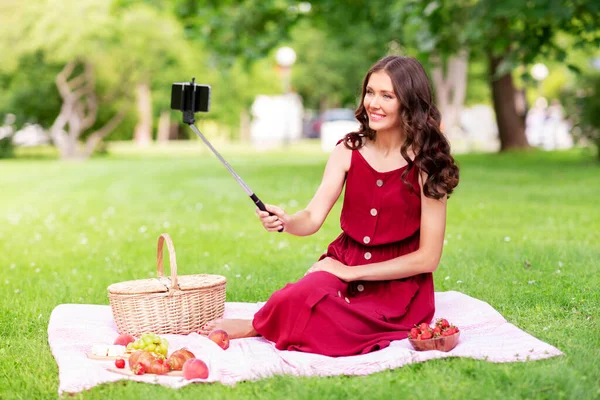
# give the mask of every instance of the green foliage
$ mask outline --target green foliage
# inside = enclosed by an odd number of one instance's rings
[[[487,104],[491,106],[491,95],[489,86],[487,82],[488,78],[487,64],[485,61],[478,59],[474,59],[469,63],[469,67],[467,73],[467,83],[465,104],[469,106],[479,104]]]
[[[17,129],[26,123],[37,123],[46,128],[50,127],[58,114],[62,101],[58,93],[54,79],[63,66],[48,62],[43,52],[39,51],[32,54],[23,54],[17,62],[17,68],[13,73],[0,72],[0,120],[4,120],[4,116],[10,113],[15,115]]]
[[[524,2],[517,0],[499,2],[494,0],[442,0],[430,2],[422,2],[417,0],[397,1],[398,19],[404,23],[402,29],[408,40],[426,54],[434,52],[444,55],[453,54],[462,48],[467,48],[474,54],[486,57],[489,55],[502,56],[504,60],[498,71],[499,76],[511,71],[519,64],[529,65],[538,57],[566,61],[568,47],[559,40],[559,33],[564,32],[572,34],[576,41],[570,44],[576,47],[589,46],[596,47],[600,46],[600,4],[593,0],[580,0],[565,2],[549,2],[545,0],[533,0]]]
[[[277,2],[271,4],[248,1],[244,12],[238,12],[235,5],[222,3],[196,5],[189,3],[196,14],[183,16],[181,7],[165,1],[119,0],[99,3],[93,0],[67,0],[63,2],[37,3],[31,7],[20,7],[18,2],[9,2],[5,12],[0,18],[0,50],[14,46],[13,57],[21,57],[24,61],[8,62],[0,66],[0,87],[7,90],[0,93],[0,114],[9,112],[18,113],[20,123],[30,120],[39,121],[46,127],[50,126],[60,111],[61,99],[58,95],[54,81],[56,75],[65,63],[71,60],[84,60],[93,64],[95,69],[97,93],[100,103],[97,120],[92,130],[102,127],[119,109],[125,107],[129,110],[126,118],[111,136],[116,140],[131,140],[137,119],[133,98],[136,82],[147,82],[152,92],[154,119],[170,107],[171,82],[186,81],[195,76],[197,82],[210,84],[214,89],[211,113],[199,117],[204,120],[215,121],[226,127],[230,135],[237,135],[241,111],[247,110],[257,94],[272,94],[280,92],[280,80],[274,70],[272,60],[256,61],[259,55],[263,56],[282,37],[280,31],[265,30],[265,40],[256,40],[263,22],[270,21],[270,27],[283,15],[298,16]],[[255,55],[237,52],[242,44],[236,40],[220,45],[213,39],[226,40],[221,36],[230,34],[228,26],[234,26],[242,31],[247,27],[252,29],[245,37],[257,46],[246,49]],[[206,38],[198,24],[217,23]],[[175,18],[176,11],[188,24],[186,32],[180,21]],[[35,86],[26,77],[39,77]],[[181,115],[173,112],[172,119],[180,119]],[[206,49],[205,44],[211,44],[211,53]],[[41,105],[28,99],[40,99]],[[216,56],[223,51],[223,60]],[[202,19],[210,17],[212,22]]]
[[[582,75],[577,86],[566,90],[561,93],[561,100],[565,108],[567,116],[572,124],[572,131],[575,139],[580,142],[584,141],[596,147],[598,160],[600,163],[600,73]]]
[[[342,5],[336,0],[311,2],[312,8],[305,18],[295,26],[291,32],[292,39],[290,45],[298,52],[298,59],[294,68],[293,82],[308,108],[320,109],[326,107],[341,106],[355,108],[360,95],[360,89],[363,78],[370,66],[379,59],[391,52],[401,52],[406,53],[407,49],[401,48],[390,6],[390,2],[382,0],[358,1],[347,2]]]
[[[308,3],[291,0],[205,0],[119,0],[103,1],[89,0],[39,1],[23,7],[20,0],[4,0],[0,14],[0,115],[9,112],[17,114],[19,124],[29,121],[48,127],[59,113],[61,100],[56,91],[54,76],[68,60],[83,60],[93,63],[101,105],[95,128],[102,126],[116,111],[124,107],[128,109],[127,118],[113,134],[113,139],[130,139],[138,117],[132,99],[136,83],[145,82],[151,87],[155,120],[169,107],[171,82],[188,80],[194,75],[197,81],[213,85],[212,111],[199,118],[221,126],[229,137],[236,137],[241,113],[246,112],[257,94],[280,93],[280,81],[273,59],[274,48],[285,43],[296,49],[298,58],[293,70],[292,83],[309,108],[355,105],[360,83],[368,67],[379,58],[390,53],[417,56],[428,69],[431,55],[446,57],[465,47],[472,54],[466,103],[489,103],[488,72],[488,54],[498,54],[504,57],[499,73],[514,71],[515,66],[552,58],[573,70],[582,67],[567,56],[586,44],[600,44],[599,24],[600,10],[598,2],[587,0],[564,2],[531,1],[453,0],[420,1],[416,0],[355,0],[342,3],[336,0],[321,0]],[[554,94],[570,74],[550,75],[543,89]],[[563,32],[571,34],[569,41],[560,36]]]
[[[263,57],[279,43],[288,37],[289,28],[299,19],[301,14],[296,2],[288,0],[243,0],[239,1],[227,0],[223,1],[211,0],[202,1],[198,0],[176,0],[174,8],[176,15],[184,24],[188,36],[203,43],[205,47],[211,49],[213,59],[222,66],[230,66],[235,64],[239,58],[248,64]]]
[[[13,46],[15,50],[10,54],[17,59],[0,65],[0,69],[8,78],[0,80],[3,86],[9,89],[8,100],[0,98],[0,112],[13,112],[24,120],[39,120],[47,128],[59,113],[62,99],[58,97],[54,81],[56,75],[66,63],[73,60],[91,63],[94,68],[99,108],[98,117],[91,131],[100,128],[120,109],[124,107],[129,110],[127,120],[115,137],[125,139],[131,138],[137,116],[132,102],[137,82],[148,83],[157,96],[157,116],[161,109],[168,108],[171,82],[180,80],[179,73],[185,71],[201,72],[207,70],[201,47],[193,48],[185,39],[183,29],[174,16],[145,2],[98,2],[94,0],[67,0],[62,1],[38,2],[28,7],[22,7],[16,2],[9,2],[6,8],[7,12],[0,16],[0,50]],[[32,78],[40,79],[34,84]]]
[[[201,118],[219,122],[227,126],[231,133],[228,134],[230,138],[239,137],[238,132],[241,113],[249,110],[257,94],[272,95],[281,93],[281,81],[276,72],[274,59],[269,58],[254,62],[246,68],[242,59],[237,59],[230,68],[225,68],[221,71],[213,71],[202,81],[211,84],[212,89],[211,110],[209,114],[198,116]]]
[[[363,50],[373,44],[373,38],[365,35],[364,40],[354,44],[353,50],[348,49],[339,37],[329,32],[321,30],[308,20],[304,20],[292,29],[290,46],[296,50],[298,57],[296,64],[293,68],[293,85],[303,99],[304,107],[317,110],[326,107],[347,106],[355,108],[360,92],[360,86],[366,72],[370,66],[378,58],[370,58]]]
[[[582,112],[582,118],[587,125],[596,129],[596,131],[600,131],[600,73],[593,76],[590,76],[586,79],[588,90],[584,97]],[[600,136],[596,136],[596,141],[600,140]]]
[[[467,11],[476,3],[471,0],[448,0],[426,2],[415,0],[393,2],[391,13],[393,20],[392,26],[396,35],[402,38],[404,43],[414,45],[421,53],[421,58],[427,59],[429,55],[433,53],[445,57],[456,53],[464,48],[470,48],[468,41],[470,33],[467,28],[470,17]]]
[[[13,157],[14,153],[14,146],[12,143],[12,137],[11,135],[0,138],[0,159]]]

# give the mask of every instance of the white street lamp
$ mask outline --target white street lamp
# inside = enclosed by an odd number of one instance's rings
[[[276,61],[280,68],[282,80],[283,92],[288,94],[291,90],[291,66],[295,63],[296,59],[296,52],[291,48],[286,46],[278,49],[275,55]]]
[[[291,48],[286,46],[278,49],[275,56],[277,62],[281,67],[285,67],[289,68],[295,63],[296,59],[296,52]]]
[[[279,69],[281,75],[283,92],[285,97],[288,99],[283,101],[289,101],[289,95],[291,91],[291,68],[296,60],[296,52],[290,47],[285,46],[279,48],[276,52],[275,56]],[[284,145],[287,146],[290,140],[290,131],[291,123],[284,123],[283,140]]]
[[[534,79],[538,81],[539,82],[545,80],[549,73],[549,71],[546,65],[542,63],[537,63],[532,67],[530,72]]]

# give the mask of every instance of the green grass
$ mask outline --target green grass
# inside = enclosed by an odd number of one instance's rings
[[[62,303],[108,304],[106,287],[113,282],[154,276],[156,236],[169,231],[176,246],[180,274],[216,273],[228,276],[228,301],[260,301],[288,282],[300,277],[339,232],[340,201],[319,233],[305,238],[265,233],[255,217],[252,203],[213,156],[194,143],[190,151],[151,151],[144,155],[124,150],[81,163],[58,162],[49,155],[0,161],[0,266],[4,271],[0,289],[0,399],[57,398],[58,370],[47,343],[47,326],[52,309]],[[316,399],[433,397],[456,398],[563,398],[586,399],[600,398],[600,168],[591,158],[576,151],[563,153],[527,153],[460,156],[461,184],[449,202],[447,241],[435,281],[437,291],[457,290],[488,302],[513,324],[564,351],[565,356],[535,362],[498,364],[466,359],[447,359],[426,362],[364,377],[299,378],[280,377],[238,384],[233,388],[215,384],[194,384],[178,390],[131,382],[101,385],[73,397],[86,399],[191,398],[281,398]],[[326,158],[315,146],[309,145],[286,151],[255,153],[234,149],[223,154],[264,201],[281,205],[292,213],[307,204],[319,183]]]

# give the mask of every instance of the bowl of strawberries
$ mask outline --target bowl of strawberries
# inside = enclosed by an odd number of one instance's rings
[[[418,351],[437,350],[447,352],[453,349],[458,344],[460,333],[459,328],[451,324],[444,318],[438,319],[433,327],[426,323],[422,323],[411,329],[408,335],[408,339],[413,348]]]

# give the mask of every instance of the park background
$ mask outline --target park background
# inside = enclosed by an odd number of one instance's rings
[[[187,398],[202,396],[213,398],[321,398],[427,396],[455,398],[596,398],[600,396],[599,270],[600,248],[600,133],[600,4],[594,1],[350,1],[297,2],[284,0],[210,1],[75,0],[26,2],[5,0],[0,3],[0,227],[0,266],[5,270],[0,299],[0,398],[56,398],[59,374],[47,342],[48,319],[53,308],[62,303],[108,304],[106,288],[110,283],[153,276],[156,239],[163,231],[174,237],[181,274],[218,273],[228,277],[228,301],[263,301],[275,290],[301,276],[339,232],[339,200],[319,234],[304,238],[264,233],[245,195],[218,161],[169,108],[171,84],[192,78],[212,86],[211,112],[197,115],[199,127],[263,200],[294,212],[304,207],[317,189],[327,157],[313,131],[320,115],[329,109],[356,107],[362,79],[369,66],[386,54],[415,56],[424,64],[433,82],[444,125],[461,169],[461,183],[449,202],[448,226],[443,258],[435,277],[436,291],[457,290],[492,304],[509,322],[564,351],[563,357],[527,363],[493,364],[463,358],[432,361],[366,377],[303,378],[279,377],[235,386],[193,385],[177,390],[129,382],[101,386],[75,396],[82,398]],[[303,121],[299,136],[267,144],[252,141],[253,106],[259,96],[301,99]],[[559,150],[528,130],[528,110],[542,111],[541,136],[554,120],[546,105],[557,105],[560,126],[571,141]],[[494,111],[481,123],[467,118],[475,107]],[[294,62],[278,56],[282,48],[294,49]],[[483,128],[477,129],[465,133],[465,123]]]

